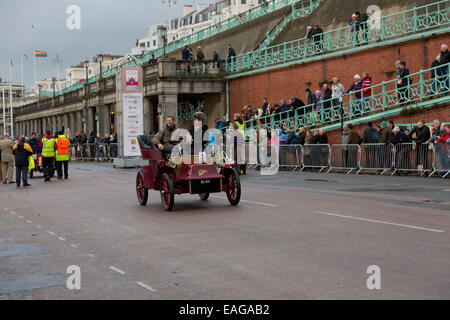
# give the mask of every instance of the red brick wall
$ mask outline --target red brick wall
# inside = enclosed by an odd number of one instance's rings
[[[311,82],[311,90],[319,89],[319,83],[325,80],[329,81],[336,76],[340,78],[343,84],[347,89],[351,84],[355,73],[361,74],[365,71],[373,78],[373,85],[395,78],[395,74],[390,77],[386,74],[395,70],[394,64],[395,60],[405,60],[411,73],[430,68],[432,61],[440,51],[440,44],[445,43],[450,44],[450,35],[446,34],[422,40],[416,40],[389,46],[367,50],[349,55],[289,67],[230,80],[230,108],[231,114],[241,111],[245,105],[262,106],[262,98],[267,97],[272,104],[279,103],[282,98],[287,99],[293,95],[305,101],[306,82]]]
[[[399,115],[392,117],[383,119],[373,122],[373,126],[375,127],[383,121],[393,120],[395,124],[405,124],[416,123],[422,119],[427,123],[432,123],[435,119],[439,119],[441,121],[445,123],[450,123],[450,104],[436,108],[434,108],[423,113],[416,113],[411,115],[403,116]],[[327,133],[329,142],[329,144],[341,144],[341,133],[339,129]],[[362,137],[364,129],[367,128],[367,124],[358,124],[354,125],[355,129],[360,135]]]

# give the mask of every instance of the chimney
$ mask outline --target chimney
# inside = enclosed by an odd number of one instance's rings
[[[183,17],[184,16],[185,16],[190,13],[194,11],[194,9],[193,5],[184,5]]]

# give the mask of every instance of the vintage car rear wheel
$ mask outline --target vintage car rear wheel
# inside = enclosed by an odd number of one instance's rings
[[[144,185],[144,176],[141,170],[140,172],[138,172],[136,180],[136,187],[137,197],[139,202],[141,206],[145,206],[147,204],[148,198],[148,190]]]
[[[161,181],[161,199],[163,207],[166,211],[171,211],[173,207],[174,203],[174,185],[172,180],[168,174],[164,173],[162,176]]]
[[[204,201],[208,200],[210,193],[200,193],[199,195],[200,199]]]
[[[226,175],[226,184],[227,186],[226,191],[227,197],[231,205],[236,205],[240,202],[241,192],[241,188],[240,179],[239,175],[234,168],[230,168],[232,169],[229,169]]]

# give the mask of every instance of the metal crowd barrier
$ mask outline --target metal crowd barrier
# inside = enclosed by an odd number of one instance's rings
[[[306,144],[303,146],[302,167],[301,171],[306,168],[320,168],[319,172],[329,167],[331,158],[331,149],[330,145],[326,144]]]
[[[396,161],[394,145],[392,144],[386,144],[378,143],[376,144],[364,144],[360,146],[361,152],[360,161],[359,165],[359,169],[356,174],[359,174],[363,170],[389,170],[395,167],[395,159]]]
[[[303,147],[300,145],[280,145],[279,152],[279,166],[283,168],[290,168],[293,170],[295,170],[302,167],[302,163]]]
[[[439,172],[442,176],[444,178],[448,176],[450,172],[450,158],[446,149],[446,148],[445,144],[441,143],[439,143],[434,146],[434,150],[433,151],[434,153],[433,170],[428,177],[430,177]]]
[[[422,177],[426,172],[430,172],[433,168],[434,159],[434,151],[429,149],[429,144],[404,143],[395,145],[395,163],[393,175],[398,171],[415,171],[420,172]]]
[[[93,161],[97,160],[107,161],[118,157],[118,147],[117,143],[113,143],[93,144],[87,143],[82,145],[80,144],[74,144],[70,145],[69,150],[70,160],[79,161]],[[102,147],[103,152],[101,152],[99,146],[103,146]]]
[[[331,150],[330,169],[326,172],[328,173],[335,169],[342,170],[348,170],[347,174],[349,174],[354,170],[358,169],[360,165],[361,146],[357,145],[349,145],[337,144],[331,146]]]

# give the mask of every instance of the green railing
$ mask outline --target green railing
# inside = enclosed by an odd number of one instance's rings
[[[271,32],[268,32],[266,38],[261,44],[264,44],[265,47],[270,45],[277,35],[281,33],[281,32],[288,24],[290,22],[298,18],[305,17],[312,13],[319,5],[322,0],[312,0],[309,5],[305,6],[305,3],[302,2],[299,8],[294,2],[292,5],[291,13],[283,17],[283,19],[275,26]]]
[[[286,7],[293,5],[299,6],[301,7],[296,14],[300,16],[307,16],[315,9],[322,0],[272,0],[267,5],[261,4],[257,7],[249,10],[238,15],[204,29],[196,32],[191,35],[182,38],[169,43],[166,47],[166,53],[174,51],[190,44],[198,42],[215,35],[239,26]],[[153,53],[157,57],[163,56],[163,47],[145,54],[142,58],[145,63],[150,60]]]
[[[344,95],[341,108],[341,103],[336,99],[323,100],[314,105],[310,105],[260,118],[251,120],[244,122],[246,129],[273,128],[282,128],[287,132],[292,130],[296,130],[300,127],[307,127],[320,126],[339,122],[342,120],[351,120],[357,117],[379,112],[405,105],[408,105],[441,95],[447,96],[449,92],[449,69],[450,63],[445,65],[420,71],[409,76],[409,85],[400,87],[397,79],[381,83],[370,87],[371,92],[370,96],[359,99],[356,99],[355,92]],[[431,73],[436,71],[437,69],[446,70],[447,74],[436,78],[431,78]],[[358,91],[362,95],[363,90]]]
[[[296,15],[301,16],[307,16],[315,9],[322,0],[273,0],[266,5],[262,4],[239,15],[231,18],[188,36],[169,43],[166,47],[165,51],[168,53],[174,51],[192,43],[200,41],[212,36],[256,19],[291,5],[299,5],[302,7],[296,11]],[[164,55],[164,48],[160,48],[140,56],[136,56],[136,59],[142,64],[149,62],[153,55],[158,58]],[[66,93],[82,88],[86,81],[82,81],[66,88],[55,92],[55,96]],[[114,68],[102,73],[102,77],[106,78],[116,74],[116,68]],[[40,96],[53,96],[53,92],[41,90]],[[98,75],[89,79],[89,83],[97,81],[101,76]],[[131,61],[123,65],[128,66],[134,66],[138,64],[134,61]]]
[[[370,20],[364,24],[365,30],[356,31],[351,32],[351,26],[327,31],[313,39],[308,39],[304,37],[296,40],[246,53],[226,61],[226,72],[237,72],[246,71],[292,61],[300,61],[312,56],[347,49],[355,49],[362,45],[381,42],[410,34],[421,32],[436,28],[444,28],[448,27],[450,22],[449,11],[449,6],[450,0],[445,0],[390,15],[381,17],[379,21]]]

